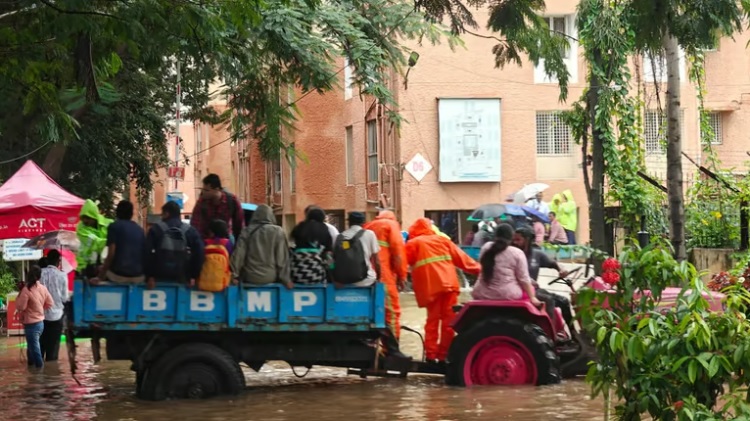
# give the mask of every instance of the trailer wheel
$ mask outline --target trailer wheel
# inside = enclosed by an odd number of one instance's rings
[[[529,384],[540,385],[560,383],[559,359],[555,352],[553,344],[540,327],[534,324],[514,319],[491,319],[483,322],[456,337],[449,352],[446,376],[446,384],[460,386],[487,385],[508,385]]]
[[[173,348],[165,353],[137,379],[141,383],[136,392],[144,399],[157,401],[167,399],[201,399],[221,395],[235,395],[245,388],[245,377],[238,363],[224,350],[214,345],[205,343],[188,343]]]

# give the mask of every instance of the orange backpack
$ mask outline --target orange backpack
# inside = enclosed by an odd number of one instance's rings
[[[205,247],[205,259],[198,281],[199,290],[211,292],[219,292],[224,290],[229,284],[232,277],[229,260],[229,254],[225,246],[221,244],[210,244]]]

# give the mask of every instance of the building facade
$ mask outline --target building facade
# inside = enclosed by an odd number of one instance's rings
[[[552,28],[568,35],[572,40],[565,59],[571,75],[567,105],[559,101],[559,85],[545,76],[540,66],[525,65],[496,69],[492,52],[495,40],[465,35],[465,47],[452,52],[447,45],[414,47],[421,57],[405,79],[394,72],[392,84],[404,123],[397,127],[386,118],[386,109],[371,98],[361,96],[357,87],[351,85],[351,68],[341,60],[340,89],[324,95],[289,92],[287,100],[297,105],[302,113],[296,131],[287,135],[304,158],[292,165],[284,159],[274,162],[262,162],[252,141],[218,144],[228,136],[225,130],[203,127],[195,139],[197,151],[209,149],[196,160],[196,179],[209,172],[218,172],[242,200],[273,205],[280,223],[289,229],[303,218],[303,208],[315,203],[328,211],[334,223],[343,229],[346,211],[366,211],[371,218],[380,206],[394,209],[405,226],[422,216],[430,217],[457,240],[471,228],[466,219],[471,210],[485,203],[503,203],[507,197],[529,183],[548,183],[545,200],[565,190],[571,190],[579,209],[578,237],[585,242],[588,237],[588,208],[582,176],[583,153],[558,115],[580,97],[586,85],[586,67],[576,40],[575,15],[576,0],[548,2],[546,14]],[[743,100],[750,94],[750,59],[745,47],[750,37],[743,33],[734,40],[723,39],[706,54],[707,95],[705,104],[716,135],[712,143],[726,167],[741,168],[750,147],[747,137],[750,108]],[[648,170],[658,181],[665,179],[666,163],[663,143],[666,129],[660,104],[665,104],[666,69],[660,57],[633,57],[633,91],[641,89],[644,102],[643,128]],[[703,158],[695,87],[688,81],[685,57],[681,58],[684,167],[686,178],[690,178]],[[486,21],[487,15],[477,11],[477,22]]]

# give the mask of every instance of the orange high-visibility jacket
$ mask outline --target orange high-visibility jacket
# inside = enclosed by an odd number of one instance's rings
[[[401,232],[401,229],[394,213],[390,211],[382,211],[375,219],[364,226],[364,228],[375,232],[380,248],[378,255],[381,267],[381,277],[383,281],[395,282],[397,278],[406,279],[407,273],[407,264],[405,252],[405,246]]]
[[[416,300],[419,307],[425,307],[429,304],[440,294],[447,292],[458,292],[460,288],[456,271],[456,267],[472,274],[479,274],[481,266],[466,254],[450,240],[437,234],[433,231],[431,221],[426,218],[420,218],[409,228],[409,239],[406,245],[406,254],[408,263],[412,268],[411,277]]]

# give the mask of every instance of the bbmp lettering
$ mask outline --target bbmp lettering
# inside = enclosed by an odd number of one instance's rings
[[[197,291],[191,291],[190,307],[190,311],[199,311],[208,312],[213,311],[215,307],[214,302],[214,294],[212,293]]]
[[[166,303],[167,296],[166,292],[157,290],[151,291],[143,291],[143,311],[162,311],[166,310],[167,306],[167,301]]]
[[[314,306],[317,302],[317,296],[313,292],[303,291],[297,291],[293,293],[294,312],[301,312],[304,307]]]
[[[271,312],[272,310],[271,291],[250,291],[247,295],[247,311],[250,312],[260,311],[267,312]]]

